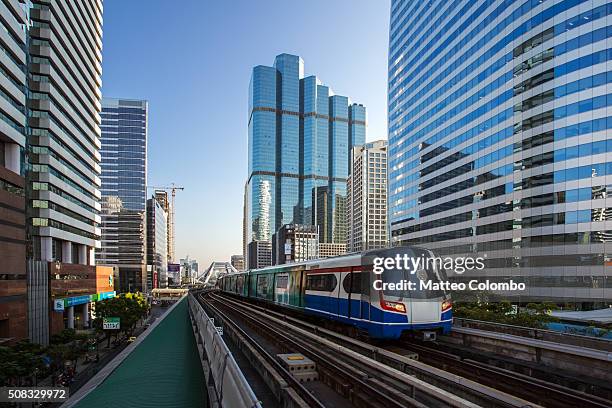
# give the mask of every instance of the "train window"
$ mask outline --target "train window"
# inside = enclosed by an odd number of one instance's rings
[[[346,293],[354,293],[358,294],[362,293],[361,290],[361,273],[357,273],[353,272],[352,274],[347,274],[343,282],[343,287]]]
[[[384,283],[396,283],[402,281],[411,282],[416,289],[414,290],[403,290],[399,289],[395,290],[386,289],[384,292],[385,296],[393,296],[401,299],[405,298],[422,299],[431,299],[441,297],[445,295],[445,291],[434,289],[430,290],[424,289],[420,290],[420,282],[425,281],[440,282],[445,275],[444,271],[436,271],[430,264],[424,269],[420,269],[414,272],[402,269],[388,269],[383,272],[382,279]],[[415,249],[414,248],[412,257],[418,258],[429,257],[430,253]]]
[[[335,274],[312,274],[307,276],[306,290],[324,291],[329,292],[334,290],[337,284],[337,280]]]
[[[268,280],[266,275],[259,275],[257,279],[257,295],[263,297],[267,296],[268,288]]]
[[[286,289],[288,284],[288,279],[290,278],[286,275],[280,275],[276,277],[276,288],[282,289]]]
[[[244,276],[242,275],[238,277],[237,278],[236,288],[238,293],[242,293],[243,292],[244,284]]]

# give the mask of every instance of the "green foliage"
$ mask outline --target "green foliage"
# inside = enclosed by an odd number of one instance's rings
[[[0,384],[4,386],[11,384],[15,385],[20,384],[22,379],[33,377],[36,372],[42,372],[45,368],[42,358],[42,354],[45,350],[42,346],[23,341],[11,347],[5,346],[0,346]]]
[[[454,304],[453,313],[456,317],[487,321],[526,327],[540,328],[544,328],[547,323],[559,321],[548,313],[558,307],[554,304],[550,303],[529,303],[526,310],[516,312],[515,314],[511,303],[507,301],[500,302],[484,302],[462,303]]]
[[[93,326],[99,331],[102,331],[103,318],[108,317],[120,317],[120,331],[126,333],[131,333],[135,327],[136,323],[148,313],[149,307],[145,297],[139,293],[127,293],[116,297],[97,302],[96,307],[96,317],[93,322]],[[109,329],[107,335],[111,334]]]
[[[77,337],[75,329],[65,328],[67,329],[61,330],[63,331],[58,334],[52,335],[50,339],[50,344],[67,344],[72,342],[77,339]]]
[[[50,373],[42,359],[46,354],[51,360],[51,370],[62,369],[65,362],[70,361],[76,362],[79,357],[89,349],[89,341],[93,338],[86,334],[77,334],[74,329],[65,329],[58,334],[51,336],[50,345],[45,347],[25,341],[19,342],[11,346],[0,346],[0,386],[15,385],[21,385],[25,379],[32,379],[36,374],[40,378]],[[114,298],[101,301],[96,304],[96,318],[93,323],[98,331],[102,331],[102,317],[119,317],[121,321],[121,331],[131,334],[138,320],[147,315],[149,307],[145,297],[139,293],[129,293]]]

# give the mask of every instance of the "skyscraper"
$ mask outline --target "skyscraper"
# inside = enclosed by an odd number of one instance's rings
[[[87,282],[80,278],[95,276],[94,251],[99,239],[99,162],[101,59],[101,1],[73,4],[64,7],[54,2],[5,0],[0,11],[3,28],[0,42],[4,51],[0,60],[0,111],[0,202],[3,208],[0,218],[0,253],[6,254],[0,273],[11,281],[0,289],[0,314],[4,315],[0,322],[0,336],[21,339],[26,333],[31,341],[46,344],[54,322],[74,324],[74,307],[50,313],[50,299],[57,301],[49,271],[52,261],[56,277],[65,274],[75,277],[70,289],[62,294],[87,293]],[[83,319],[88,316],[87,302],[82,303]]]
[[[272,265],[272,241],[251,241],[248,246],[247,250],[249,258],[247,261],[249,269],[256,269],[266,267]]]
[[[467,243],[488,255],[486,277],[492,281],[524,280],[527,291],[503,294],[511,299],[608,304],[612,296],[609,262],[610,212],[607,206],[609,178],[612,173],[612,128],[609,62],[612,58],[610,19],[612,4],[598,1],[557,1],[425,2],[393,0],[391,5],[388,84],[390,222],[394,244],[418,243],[452,247]]]
[[[147,238],[147,281],[148,289],[159,288],[165,288],[168,284],[168,275],[167,266],[168,262],[167,245],[167,228],[168,214],[155,196],[147,200],[147,226],[146,230]]]
[[[100,134],[99,112],[101,77],[101,1],[75,3],[66,8],[42,1],[32,1],[32,7],[29,11],[28,100],[28,147],[26,165],[30,201],[28,211],[30,241],[29,256],[40,260],[57,260],[68,263],[94,264],[93,254],[100,232],[97,226],[99,222],[100,174],[99,160]],[[73,35],[73,29],[59,22],[68,20],[73,27],[78,27],[79,35]],[[57,36],[70,37],[72,41],[58,41]]]
[[[348,181],[348,201],[347,205],[349,230],[347,244],[349,253],[373,249],[386,248],[388,244],[387,211],[387,140],[380,140],[360,146],[354,146],[351,155],[352,169]]]
[[[246,204],[246,242],[270,241],[273,234],[282,226],[288,224],[318,225],[320,241],[345,243],[347,230],[346,219],[346,182],[349,170],[349,153],[352,146],[365,143],[365,106],[350,103],[348,97],[336,95],[315,76],[304,77],[304,63],[300,57],[287,54],[277,55],[273,66],[257,66],[253,69],[249,90],[249,140],[248,175],[245,198]],[[319,202],[325,202],[324,210],[318,207]]]
[[[230,261],[231,265],[238,271],[244,271],[245,269],[245,261],[243,257],[243,255],[232,255]]]
[[[161,190],[155,190],[154,195],[155,199],[159,202],[162,208],[167,215],[167,229],[166,227],[167,235],[166,241],[167,245],[167,249],[166,251],[167,257],[167,263],[172,261],[171,255],[173,251],[173,240],[171,226],[171,212],[172,210],[167,191]]]
[[[145,227],[146,223],[147,127],[148,102],[141,100],[117,99],[104,98],[102,102],[102,146],[101,150],[102,184],[102,241],[97,260],[98,264],[119,266],[119,287],[121,291],[143,291],[147,289],[146,255],[145,247],[146,241]]]
[[[319,246],[318,227],[314,225],[285,224],[273,235],[272,242],[272,265],[278,265],[299,262],[319,258]]]
[[[27,302],[25,211],[26,207],[25,192],[25,169],[21,162],[21,158],[26,146],[25,128],[26,124],[26,96],[25,92],[26,78],[26,33],[21,27],[27,22],[25,13],[17,0],[9,0],[0,12],[4,25],[5,35],[0,37],[0,42],[5,51],[4,58],[0,59],[0,67],[3,79],[0,83],[0,206],[0,251],[4,259],[0,264],[0,275],[7,277],[0,287],[0,338],[25,339],[28,335],[26,318]]]

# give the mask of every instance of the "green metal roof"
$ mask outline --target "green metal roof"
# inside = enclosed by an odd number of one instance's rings
[[[188,313],[188,303],[184,297],[169,313],[103,382],[77,403],[76,407],[89,408],[105,408],[117,406],[127,407],[205,407],[205,381],[197,348]]]

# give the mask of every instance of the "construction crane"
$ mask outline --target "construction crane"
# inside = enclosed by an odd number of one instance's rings
[[[170,211],[168,211],[169,220],[168,224],[169,228],[168,235],[171,239],[171,243],[169,243],[168,248],[168,258],[170,261],[174,261],[175,249],[175,201],[176,191],[179,190],[183,191],[185,187],[179,186],[178,187],[175,183],[171,183],[170,186],[148,186],[148,188],[153,189],[157,191],[171,191],[171,196]]]

